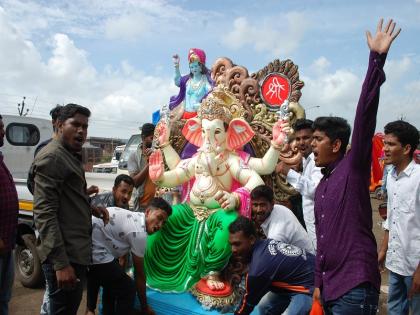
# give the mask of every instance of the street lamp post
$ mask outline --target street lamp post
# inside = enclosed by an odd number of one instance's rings
[[[312,106],[304,110],[306,111],[311,110],[309,109],[320,108],[320,105],[314,105],[316,106]]]

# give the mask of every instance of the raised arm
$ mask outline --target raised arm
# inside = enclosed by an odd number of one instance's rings
[[[251,169],[255,170],[258,174],[262,175],[266,175],[271,174],[275,170],[280,153],[287,138],[286,134],[287,135],[291,130],[287,121],[277,121],[273,127],[273,138],[269,149],[262,158],[255,158],[251,157],[248,163]]]
[[[162,151],[165,158],[165,160],[170,170],[172,170],[178,165],[181,160],[180,156],[179,155],[171,145],[169,140],[170,136],[170,129],[168,125],[164,122],[161,121],[156,128],[158,138],[159,142],[159,147]]]
[[[160,186],[170,188],[175,187],[184,183],[194,176],[195,158],[186,159],[181,161],[176,167],[175,169],[168,171],[164,171],[163,159],[162,154],[160,150],[156,150],[150,157],[149,162],[150,164],[149,169],[149,173],[151,180]]]
[[[376,125],[376,118],[379,101],[380,87],[385,80],[385,74],[383,69],[388,51],[393,41],[400,33],[400,29],[394,32],[396,24],[390,20],[383,29],[383,18],[378,22],[376,33],[373,37],[369,31],[366,32],[368,46],[370,50],[369,64],[357,107],[352,138],[350,155],[353,166],[359,168],[370,168],[370,163],[365,163],[371,159],[372,141]]]
[[[178,55],[176,53],[174,56],[173,54],[174,72],[174,82],[177,87],[180,87],[180,82],[181,76],[180,72],[179,67],[180,60]]]

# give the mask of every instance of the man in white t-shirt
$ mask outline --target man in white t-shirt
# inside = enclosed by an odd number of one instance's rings
[[[290,209],[282,205],[274,204],[274,194],[272,188],[264,184],[253,189],[251,194],[252,220],[257,230],[262,232],[266,238],[272,239],[299,247],[313,254],[314,254],[314,248],[308,234]]]
[[[147,235],[152,234],[160,229],[166,221],[172,210],[169,204],[161,198],[153,198],[149,205],[144,213],[131,211],[114,207],[109,207],[109,222],[105,227],[101,219],[92,218],[92,249],[93,263],[89,268],[87,279],[89,296],[89,287],[103,286],[103,315],[120,314],[131,314],[133,308],[136,289],[140,301],[142,314],[151,315],[156,313],[147,305],[146,290],[146,278],[144,273],[143,260],[145,252]],[[125,255],[131,251],[136,274],[133,281],[118,262],[118,258]]]
[[[315,166],[314,156],[311,145],[313,132],[312,121],[305,119],[298,119],[293,126],[296,144],[298,149],[302,155],[302,173],[298,173],[283,162],[279,163],[275,171],[287,177],[287,182],[291,184],[302,196],[302,200],[303,216],[307,232],[312,242],[314,248],[316,251],[315,215],[314,217],[314,197],[316,188],[322,177],[321,168]]]
[[[384,225],[385,230],[384,237],[378,256],[379,268],[383,271],[385,266],[389,271],[388,315],[404,314],[420,314],[420,167],[413,159],[413,154],[419,143],[419,132],[416,127],[402,120],[389,122],[384,128],[384,162],[392,166],[387,176],[387,185],[388,201],[387,205],[388,215]]]

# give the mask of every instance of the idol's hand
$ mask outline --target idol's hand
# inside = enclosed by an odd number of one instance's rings
[[[228,210],[232,210],[239,206],[237,197],[234,193],[230,193],[226,191],[218,191],[215,195],[214,197],[215,199],[223,209]]]
[[[179,67],[180,59],[178,54],[176,54],[172,56],[173,62],[175,67]]]
[[[155,182],[159,181],[159,179],[163,176],[164,170],[163,159],[162,154],[160,150],[156,150],[150,155],[149,160],[149,176],[152,181]]]
[[[274,124],[273,129],[273,135],[272,144],[276,149],[280,149],[281,148],[286,144],[287,140],[287,135],[291,133],[292,129],[291,129],[288,121],[286,120],[279,120]]]
[[[169,143],[170,131],[166,123],[165,123],[161,121],[156,128],[157,130],[157,134],[160,148],[161,147],[165,146]]]

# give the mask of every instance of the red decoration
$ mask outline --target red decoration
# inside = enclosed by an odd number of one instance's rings
[[[275,107],[279,107],[285,101],[289,98],[290,94],[290,83],[287,77],[277,73],[271,73],[265,77],[261,85],[261,94],[264,101],[267,105]]]
[[[212,290],[207,286],[206,279],[201,279],[196,285],[196,289],[200,292],[207,295],[215,297],[224,297],[228,296],[232,294],[232,289],[230,285],[226,282],[224,282],[225,286],[223,290]]]

